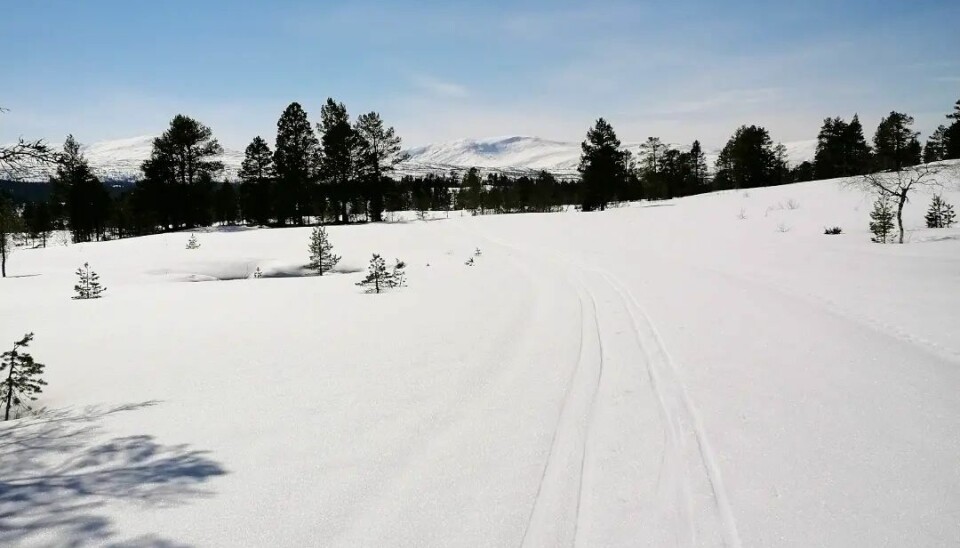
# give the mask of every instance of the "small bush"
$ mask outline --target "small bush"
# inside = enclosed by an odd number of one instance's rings
[[[837,235],[842,234],[842,228],[838,226],[834,226],[836,227],[825,228],[824,230],[824,234],[829,235]]]

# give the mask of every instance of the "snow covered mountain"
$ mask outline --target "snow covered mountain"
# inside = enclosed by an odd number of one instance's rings
[[[453,171],[459,172],[475,166],[485,173],[493,172],[516,175],[544,170],[562,177],[575,176],[580,155],[580,143],[548,140],[530,136],[506,136],[480,139],[463,139],[411,148],[405,151],[409,158],[398,166],[398,175],[444,174]],[[128,181],[140,178],[140,164],[150,156],[154,136],[140,136],[131,138],[98,142],[84,147],[84,151],[95,173],[104,181]],[[806,140],[785,143],[789,160],[794,165],[813,158],[817,140]],[[234,180],[243,158],[243,151],[226,148],[220,159],[225,165],[225,177]],[[640,150],[640,143],[625,143],[625,147],[638,157]],[[720,150],[706,150],[708,163],[712,166]],[[41,171],[34,177],[39,180],[45,179],[49,173]]]

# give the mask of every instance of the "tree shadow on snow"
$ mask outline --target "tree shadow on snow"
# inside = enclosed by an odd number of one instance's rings
[[[182,545],[151,535],[120,541],[106,516],[101,515],[101,509],[109,503],[127,503],[165,507],[182,504],[192,497],[210,495],[200,487],[207,481],[227,473],[221,465],[207,457],[205,452],[191,449],[188,445],[162,445],[149,435],[105,438],[98,423],[103,417],[115,413],[132,411],[157,404],[153,401],[109,407],[93,407],[45,412],[37,416],[0,425],[0,546],[11,546],[28,542],[62,546],[173,547]]]

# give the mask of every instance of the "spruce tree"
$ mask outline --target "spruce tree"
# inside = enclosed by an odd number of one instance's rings
[[[354,177],[358,155],[359,138],[351,123],[345,105],[329,98],[321,110],[321,121],[317,127],[321,135],[322,158],[321,163],[321,177],[329,185],[336,202],[336,209],[340,222],[349,222],[347,205],[353,189]]]
[[[892,111],[887,117],[883,118],[879,124],[874,137],[874,144],[878,169],[885,170],[899,171],[905,168],[919,164],[921,159],[921,147],[917,138],[919,134],[911,129],[914,119],[906,114]]]
[[[298,224],[302,224],[309,198],[308,185],[315,180],[320,158],[319,142],[305,112],[299,103],[293,102],[285,109],[278,121],[274,160],[277,182],[275,201],[275,211],[278,223],[283,224],[289,220],[293,220]]]
[[[845,157],[847,132],[850,126],[840,118],[825,118],[817,138],[817,145],[814,160],[816,178],[821,179],[830,179],[847,175],[846,170],[847,157]]]
[[[390,271],[388,271],[384,259],[378,254],[373,254],[368,267],[368,271],[366,277],[355,285],[366,288],[366,292],[371,293],[379,293],[390,286],[392,276]]]
[[[36,400],[36,394],[42,393],[42,387],[47,384],[41,377],[45,367],[43,364],[35,362],[31,355],[20,350],[27,347],[34,337],[34,333],[28,333],[20,340],[14,343],[13,349],[0,355],[0,377],[5,370],[7,375],[0,385],[0,401],[5,407],[5,421],[10,419],[11,409],[16,406],[22,406],[24,402]]]
[[[105,234],[111,203],[109,193],[93,173],[81,150],[80,144],[71,135],[67,136],[53,182],[66,199],[66,210],[69,226],[74,242],[85,242],[94,239],[101,240]]]
[[[76,273],[79,279],[77,284],[74,288],[76,295],[72,298],[77,299],[93,299],[101,297],[106,288],[100,284],[98,275],[90,269],[88,263],[84,263],[82,267],[78,269]]]
[[[934,195],[925,217],[926,223],[928,228],[948,228],[954,223],[955,217],[952,205],[944,201],[940,195]]]
[[[270,190],[276,176],[273,153],[265,140],[257,135],[246,148],[244,159],[238,172],[238,176],[241,181],[240,190],[240,204],[243,217],[260,225],[267,225],[270,221],[272,210],[272,198]]]
[[[581,178],[581,205],[583,211],[604,210],[609,202],[616,198],[617,190],[626,186],[629,180],[629,166],[628,157],[621,148],[621,143],[610,124],[600,117],[589,131],[581,146],[582,152],[578,168]]]
[[[698,191],[705,189],[708,184],[708,175],[709,177],[707,162],[699,140],[695,140],[692,145],[689,152],[690,164],[690,169],[692,176],[693,187]]]
[[[878,197],[874,204],[873,210],[870,214],[871,220],[869,227],[873,235],[872,241],[878,243],[886,243],[893,240],[894,220],[894,215],[889,197],[884,195]]]
[[[862,125],[859,119],[858,114],[854,114],[853,118],[847,126],[844,141],[845,145],[843,171],[844,176],[862,175],[870,169],[870,165],[872,161],[872,151],[865,138]]]
[[[329,272],[342,258],[332,253],[333,247],[329,240],[325,227],[319,226],[313,229],[309,245],[310,261],[308,266],[322,276],[325,272]]]
[[[6,277],[6,268],[8,260],[14,249],[13,236],[21,230],[22,226],[21,219],[14,207],[13,202],[0,192],[0,273],[2,273],[2,277]]]
[[[195,234],[191,234],[191,236],[188,241],[186,245],[186,249],[191,250],[199,249],[200,245]]]
[[[947,127],[945,135],[945,155],[944,159],[960,159],[960,100],[955,102],[954,111],[945,117],[954,121]]]

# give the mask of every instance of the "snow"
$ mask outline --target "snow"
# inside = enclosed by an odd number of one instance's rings
[[[866,228],[872,199],[833,180],[632,204],[602,212],[435,218],[386,224],[328,227],[341,262],[334,275],[304,276],[310,228],[196,231],[201,248],[185,250],[189,232],[15,252],[0,286],[0,345],[34,330],[33,356],[47,365],[43,415],[0,425],[0,544],[14,546],[86,545],[455,546],[943,546],[960,544],[960,339],[960,229],[922,229],[929,194],[917,193],[905,209],[908,245],[871,244]],[[372,252],[408,262],[409,287],[376,296],[355,287]],[[100,300],[71,301],[75,268],[88,261],[108,289]],[[956,176],[944,198],[960,205]],[[824,226],[843,226],[842,235],[824,236]],[[462,264],[480,247],[474,267]]]
[[[581,152],[581,143],[556,141],[527,136],[505,136],[480,139],[463,139],[411,148],[404,151],[409,157],[397,166],[397,175],[423,175],[430,174],[445,175],[452,171],[461,172],[475,166],[484,174],[492,172],[516,176],[545,170],[563,178],[576,175]],[[140,136],[131,138],[97,142],[83,147],[83,151],[95,174],[104,181],[126,181],[139,179],[142,175],[140,165],[150,158],[154,136]],[[794,165],[813,159],[816,147],[816,139],[784,143],[790,163]],[[244,155],[242,150],[224,147],[224,153],[216,159],[225,165],[223,176],[230,180],[236,180]],[[53,168],[39,168],[30,180],[46,180],[53,172]],[[625,143],[624,147],[637,157],[641,155],[640,143]],[[719,153],[718,149],[704,151],[711,169]],[[673,146],[685,151],[690,145],[673,144]]]

